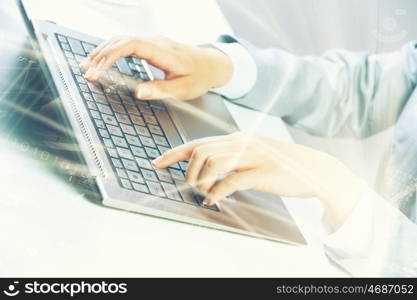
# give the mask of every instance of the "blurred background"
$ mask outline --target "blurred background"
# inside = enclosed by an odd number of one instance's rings
[[[332,48],[342,48],[357,51],[367,51],[375,53],[398,50],[404,43],[417,38],[417,1],[412,0],[261,0],[217,0],[224,14],[237,35],[246,39],[260,47],[280,47],[298,55],[311,54],[320,55],[324,50]],[[326,139],[312,136],[298,130],[288,128],[296,142],[308,145],[336,156],[364,178],[373,186],[378,180],[378,171],[384,158],[392,129],[387,130],[369,138],[360,141],[352,139]]]

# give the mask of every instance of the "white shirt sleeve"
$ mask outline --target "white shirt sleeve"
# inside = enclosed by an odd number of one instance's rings
[[[244,47],[238,43],[212,43],[209,45],[227,54],[231,61],[233,66],[233,74],[231,80],[226,85],[210,90],[213,92],[224,96],[230,99],[236,99],[242,97],[252,89],[257,79],[257,67],[254,59]]]
[[[355,276],[417,276],[417,226],[396,208],[389,203],[370,188],[364,188],[361,198],[347,220],[336,232],[326,235],[323,239],[324,250],[329,257],[345,270]]]

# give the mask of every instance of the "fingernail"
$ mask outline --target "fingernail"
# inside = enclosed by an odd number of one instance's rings
[[[80,68],[84,71],[86,70],[88,65],[87,60],[85,60],[79,64]]]
[[[151,90],[147,87],[142,87],[138,89],[137,97],[140,99],[143,98],[147,98],[151,96]]]
[[[90,79],[91,75],[92,75],[93,71],[90,67],[85,74],[85,77],[89,79]]]
[[[162,159],[161,155],[160,157],[158,157],[151,161],[152,164],[155,165],[159,163],[159,161],[160,163]]]
[[[205,198],[202,203],[203,203],[203,205],[209,206],[210,200],[207,198]]]

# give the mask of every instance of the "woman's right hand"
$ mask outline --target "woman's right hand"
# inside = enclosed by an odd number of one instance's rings
[[[189,160],[186,177],[188,183],[206,194],[205,204],[210,205],[215,204],[236,191],[250,189],[288,197],[303,198],[315,197],[321,200],[330,223],[335,229],[341,226],[348,216],[359,199],[363,186],[362,181],[345,166],[332,156],[316,150],[301,145],[286,143],[263,137],[258,137],[240,133],[235,133],[230,135],[210,137],[195,140],[166,152],[152,162],[156,168],[165,168],[182,160]]]
[[[179,100],[188,100],[196,98],[203,95],[211,89],[225,85],[231,79],[233,72],[233,66],[227,55],[220,51],[214,48],[199,47],[180,44],[163,37],[158,37],[151,39],[146,39],[123,37],[111,39],[103,43],[94,50],[80,66],[85,73],[86,79],[92,82],[97,81],[101,74],[110,68],[119,58],[129,56],[135,56],[145,59],[151,64],[165,72],[165,80],[155,80],[142,83],[135,88],[135,95],[138,99],[147,100],[172,98]]]

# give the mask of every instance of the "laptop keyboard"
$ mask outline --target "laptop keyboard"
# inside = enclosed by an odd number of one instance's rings
[[[95,45],[57,34],[57,38],[82,97],[111,163],[114,171],[122,188],[140,193],[149,194],[165,199],[193,205],[219,212],[217,205],[207,206],[202,204],[203,197],[197,194],[191,195],[181,192],[190,188],[185,181],[185,173],[188,161],[182,161],[164,169],[153,168],[150,161],[172,148],[157,118],[160,112],[168,114],[162,101],[149,101],[135,100],[131,91],[127,86],[126,82],[133,79],[146,81],[150,80],[140,59],[133,57],[121,59],[107,72],[100,78],[100,82],[91,83],[85,80],[80,69],[79,65],[96,46]]]

